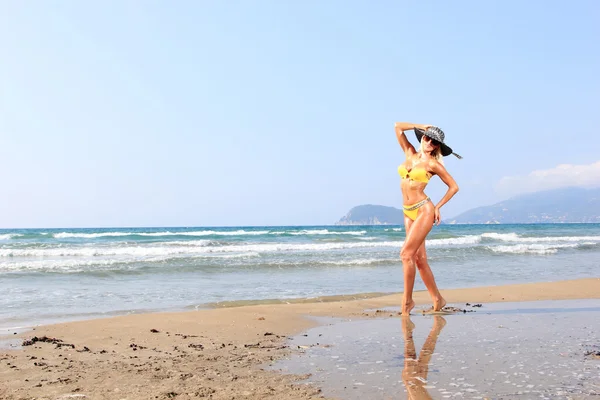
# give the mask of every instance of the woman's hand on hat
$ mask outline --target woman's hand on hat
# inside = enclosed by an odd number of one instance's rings
[[[425,124],[417,124],[419,125],[415,125],[415,127],[422,130],[426,130],[430,128],[433,125]]]

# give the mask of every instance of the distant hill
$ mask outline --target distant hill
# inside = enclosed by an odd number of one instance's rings
[[[377,205],[361,205],[352,208],[349,212],[336,223],[336,225],[400,225],[404,224],[404,215],[402,211],[396,208],[392,207]]]
[[[444,223],[556,223],[590,223],[595,222],[600,224],[600,189],[567,188],[546,191],[517,196],[493,205],[475,208],[467,211]]]
[[[469,210],[455,217],[441,222],[449,224],[499,224],[522,223],[600,223],[600,189],[567,188],[546,191],[517,196],[489,206],[480,207]],[[347,214],[338,221],[335,225],[401,225],[405,222],[402,210],[392,207],[377,205],[361,205],[351,209]]]

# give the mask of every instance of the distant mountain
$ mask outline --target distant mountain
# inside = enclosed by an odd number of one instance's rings
[[[539,192],[517,196],[493,205],[475,208],[467,211],[451,219],[441,222],[449,224],[499,224],[522,223],[600,223],[600,189],[566,188]],[[404,216],[402,210],[392,207],[377,205],[362,205],[353,208],[335,224],[338,225],[404,225]]]
[[[377,205],[361,205],[353,208],[343,217],[335,225],[400,225],[404,224],[404,215],[402,211],[396,208],[392,207]]]
[[[467,211],[444,223],[448,223],[563,223],[571,222],[576,223],[600,223],[600,188],[595,189],[573,188],[563,188],[517,196],[493,205],[475,208]]]

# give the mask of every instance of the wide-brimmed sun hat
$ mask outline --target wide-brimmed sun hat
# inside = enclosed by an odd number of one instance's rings
[[[453,152],[452,148],[444,143],[445,135],[443,131],[439,128],[434,126],[430,126],[427,130],[423,130],[418,128],[414,128],[415,134],[419,142],[421,142],[422,136],[425,135],[434,140],[440,143],[441,151],[443,156],[447,156],[451,154],[455,155],[459,160],[463,157]]]

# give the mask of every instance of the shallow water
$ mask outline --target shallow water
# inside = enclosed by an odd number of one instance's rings
[[[324,395],[342,399],[443,399],[447,398],[484,399],[587,399],[600,397],[600,360],[587,353],[600,351],[600,300],[571,300],[516,303],[483,304],[481,308],[468,307],[463,304],[453,305],[473,312],[436,316],[415,314],[409,318],[400,317],[357,320],[320,319],[325,324],[294,337],[290,341],[301,353],[273,364],[272,368],[295,374],[313,374],[307,381],[323,388]]]

